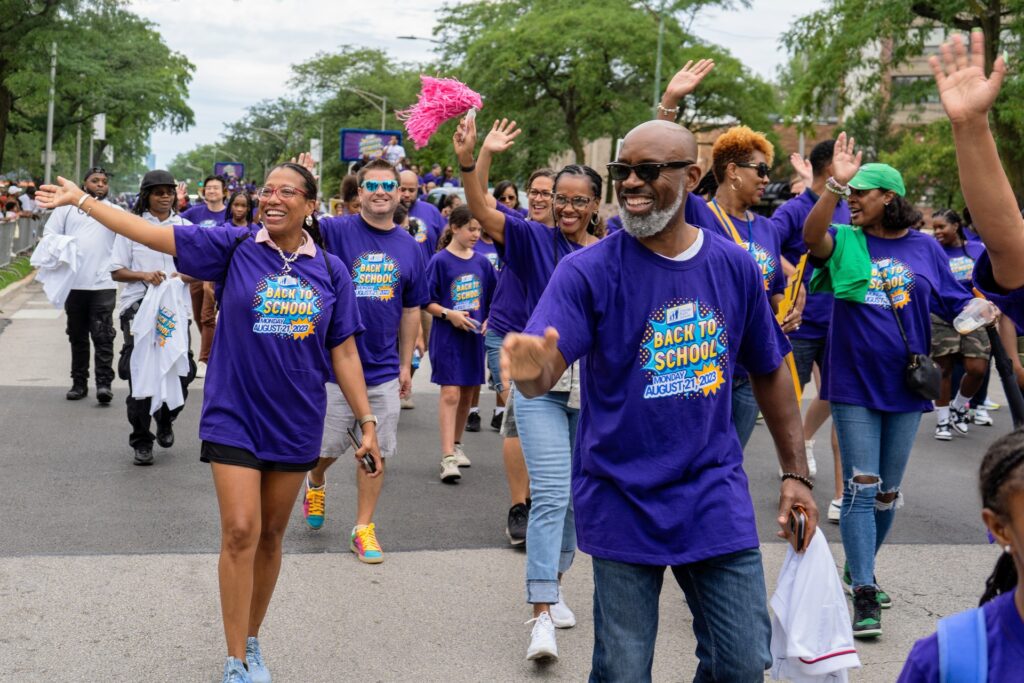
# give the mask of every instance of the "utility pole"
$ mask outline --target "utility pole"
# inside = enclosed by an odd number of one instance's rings
[[[80,122],[77,127],[76,142],[75,178],[75,182],[80,182],[81,178],[81,147],[82,125]]]
[[[51,48],[51,79],[48,110],[44,181],[48,185],[51,181],[51,176],[53,161],[53,130],[55,95],[55,86],[57,59],[57,43],[52,41]]]

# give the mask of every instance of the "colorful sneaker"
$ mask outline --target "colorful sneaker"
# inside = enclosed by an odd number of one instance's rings
[[[242,661],[233,657],[228,657],[225,663],[223,672],[222,683],[252,683],[252,680]]]
[[[530,644],[527,651],[527,660],[551,659],[557,660],[558,656],[554,625],[548,612],[542,612],[539,616],[526,622],[527,625],[533,624]]]
[[[465,453],[460,443],[455,443],[455,456],[458,467],[471,467],[471,461]]]
[[[1001,404],[992,401],[987,398],[980,407],[988,411],[995,411],[1001,409]]]
[[[375,534],[375,524],[371,524],[362,526],[358,525],[353,528],[350,540],[350,550],[356,554],[359,560],[365,563],[374,564],[384,562],[383,553]]]
[[[248,672],[252,683],[272,683],[271,675],[263,660],[258,640],[256,637],[248,637],[246,647],[246,664],[248,668]]]
[[[993,420],[988,411],[988,410],[983,407],[979,407],[973,411],[973,415],[972,420],[974,424],[984,426],[989,426],[993,425]]]
[[[309,528],[313,530],[319,530],[323,525],[325,518],[325,484],[319,487],[311,487],[307,477],[304,481],[305,485],[305,491],[303,501],[303,516]]]
[[[441,465],[440,480],[445,483],[453,483],[460,479],[461,475],[459,471],[458,462],[455,455],[447,455],[442,458]]]
[[[576,624],[576,617],[572,611],[565,602],[560,586],[558,592],[558,601],[554,604],[550,605],[549,610],[550,617],[552,622],[556,628],[573,628]]]
[[[467,423],[464,429],[468,432],[479,432],[481,428],[481,418],[478,412],[470,412],[467,419]]]
[[[934,438],[941,441],[951,441],[953,437],[951,427],[949,422],[941,422],[936,425]]]
[[[950,405],[950,423],[954,430],[963,436],[968,433],[970,419],[968,413],[968,407],[956,408]]]
[[[889,609],[892,605],[891,597],[882,589],[879,586],[876,591],[879,607],[883,609]],[[849,565],[845,564],[842,579],[844,589],[849,595],[853,596],[854,592],[852,588],[852,582],[849,571]],[[877,587],[877,577],[872,577]]]
[[[880,606],[878,602],[877,591],[873,586],[862,586],[855,590],[853,598],[854,602],[853,635],[856,639],[875,638],[882,635]]]
[[[831,500],[827,513],[827,520],[834,523],[840,523],[841,513],[842,498],[841,498]]]

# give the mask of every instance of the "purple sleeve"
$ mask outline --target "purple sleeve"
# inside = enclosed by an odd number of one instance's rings
[[[530,226],[514,212],[507,212],[505,216],[504,238],[505,260],[507,265],[523,279],[522,269],[531,267],[532,261],[530,250]]]
[[[795,261],[805,250],[802,233],[802,225],[795,225],[796,221],[789,202],[779,207],[772,216],[770,220],[780,240],[780,251],[781,255],[795,265]]]
[[[987,251],[980,256],[975,265],[974,274],[974,285],[1007,316],[1015,323],[1018,328],[1024,327],[1024,288],[1008,291],[999,286],[994,279],[990,258]]]
[[[237,243],[252,234],[245,228],[222,226],[211,228],[201,228],[195,225],[173,225],[176,252],[175,265],[180,273],[205,281],[223,281],[230,258]]]
[[[331,270],[333,274],[333,283],[335,294],[335,301],[326,339],[328,349],[332,349],[341,344],[350,337],[364,331],[353,287],[351,278],[347,276],[347,271],[341,261],[335,256],[324,252],[324,256],[331,261]]]
[[[773,276],[770,289],[769,296],[773,296],[777,294],[784,295],[788,279],[785,274],[781,260],[784,256],[781,247],[780,237],[777,232],[771,232],[772,246],[776,251],[778,258],[778,266]]]
[[[201,203],[189,207],[179,214],[181,217],[192,221],[192,216],[194,216],[198,207],[204,205]]]
[[[757,267],[749,258],[742,263],[745,290],[749,292],[744,298],[749,302],[736,361],[752,375],[768,374],[777,369],[791,349],[790,345],[775,318],[767,298],[763,296],[757,296],[753,293],[763,291],[763,281]]]
[[[547,327],[554,327],[559,333],[558,347],[568,366],[589,352],[593,343],[593,321],[589,316],[594,310],[592,294],[585,275],[580,272],[569,257],[561,262],[556,268],[524,330],[526,334],[542,336]]]
[[[898,679],[898,683],[939,683],[940,679],[937,636],[933,635],[917,641],[910,652]]]
[[[409,273],[402,276],[406,278],[402,288],[402,307],[407,308],[421,307],[428,303],[426,276],[422,251],[416,242],[412,240],[412,250],[409,261],[412,265]]]
[[[938,278],[931,302],[933,307],[931,311],[944,320],[950,323],[970,301],[974,296],[956,278],[949,266],[948,258],[936,241],[932,240],[931,245],[936,262],[936,270]]]
[[[431,258],[427,268],[426,275],[428,294],[428,303],[437,303],[443,306],[443,292],[444,286],[441,280],[442,278],[441,253],[437,253]]]

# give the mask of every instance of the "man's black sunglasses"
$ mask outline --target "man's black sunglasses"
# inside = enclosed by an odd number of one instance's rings
[[[664,168],[671,168],[675,169],[684,168],[695,163],[695,161],[674,161],[659,163],[644,163],[633,165],[617,162],[607,163],[607,168],[612,181],[625,181],[634,172],[639,180],[649,183],[657,179]]]
[[[736,163],[736,166],[746,168],[755,169],[759,178],[764,178],[769,176],[770,168],[766,162],[752,163]]]

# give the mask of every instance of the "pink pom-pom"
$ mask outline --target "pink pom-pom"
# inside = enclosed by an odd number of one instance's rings
[[[422,88],[416,104],[407,109],[396,112],[397,118],[404,122],[410,138],[414,141],[416,150],[424,147],[430,138],[445,121],[465,114],[472,108],[481,109],[483,105],[481,96],[464,84],[455,79],[435,78],[421,75]]]

